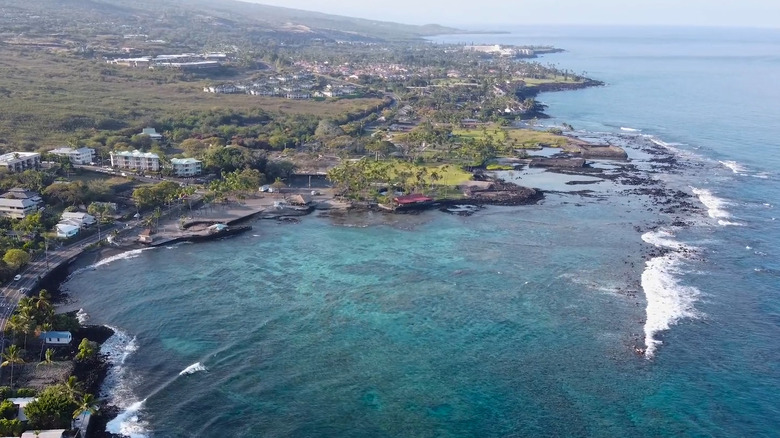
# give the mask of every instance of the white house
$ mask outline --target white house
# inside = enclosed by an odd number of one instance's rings
[[[158,155],[151,153],[146,153],[135,150],[134,151],[110,152],[111,166],[126,169],[155,171],[159,171],[160,167],[160,159]]]
[[[192,158],[185,158],[181,159],[175,158],[171,160],[171,164],[174,174],[179,177],[189,177],[193,176],[200,175],[202,171],[202,161]]]
[[[36,400],[36,397],[17,397],[15,398],[9,398],[8,400],[15,405],[19,406],[16,418],[20,421],[25,423],[28,419],[24,413],[24,408],[30,403]]]
[[[92,225],[96,223],[96,218],[88,213],[80,212],[66,212],[68,211],[62,213],[61,219],[61,223],[72,223],[73,225],[77,225],[82,228],[88,226]]]
[[[94,149],[85,147],[77,149],[66,147],[50,150],[51,154],[63,157],[68,157],[71,163],[81,165],[89,164],[94,161],[95,153]]]
[[[157,133],[155,128],[144,128],[141,133],[141,135],[147,135],[153,140],[161,140],[163,136],[161,134]]]
[[[27,431],[22,434],[21,438],[63,438],[71,435],[66,435],[67,429],[53,429],[51,430]]]
[[[58,223],[55,227],[57,237],[65,239],[75,236],[79,232],[80,228],[79,226],[66,223]]]
[[[0,166],[5,167],[12,172],[20,172],[29,169],[35,169],[39,167],[41,162],[41,156],[39,153],[25,152],[12,152],[6,154],[0,155]]]
[[[68,345],[72,340],[72,334],[68,331],[49,331],[47,332],[42,332],[40,336],[44,343],[50,345]]]

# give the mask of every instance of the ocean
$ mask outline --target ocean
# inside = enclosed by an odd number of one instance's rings
[[[417,215],[362,214],[340,219],[310,216],[293,225],[260,220],[249,234],[217,242],[178,245],[122,254],[72,274],[62,288],[71,296],[63,310],[83,309],[90,323],[113,326],[118,332],[103,348],[115,365],[101,395],[122,409],[108,429],[134,437],[316,437],[735,436],[774,437],[780,429],[780,232],[777,221],[780,186],[780,85],[780,31],[739,29],[525,27],[508,29],[511,34],[441,36],[433,41],[555,45],[568,51],[538,59],[604,81],[607,86],[538,96],[550,109],[542,125],[573,124],[578,136],[626,146],[637,171],[653,184],[637,187],[624,181],[552,176],[535,172],[507,173],[502,176],[549,191],[539,205],[485,208],[467,217],[432,211]],[[680,192],[691,208],[669,209],[659,203]]]

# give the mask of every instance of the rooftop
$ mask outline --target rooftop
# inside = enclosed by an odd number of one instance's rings
[[[146,158],[159,159],[159,156],[153,153],[149,152],[143,152],[136,150],[132,151],[111,152],[111,155],[116,156],[126,157],[139,158]]]

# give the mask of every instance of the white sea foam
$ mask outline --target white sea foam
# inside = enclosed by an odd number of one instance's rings
[[[136,402],[127,407],[112,420],[107,423],[106,427],[106,431],[116,434],[133,438],[148,438],[148,424],[140,420],[138,414],[146,400],[146,399]]]
[[[89,316],[86,311],[82,308],[81,308],[77,311],[76,315],[78,322],[83,325],[88,321],[89,317]]]
[[[714,219],[722,219],[722,222],[728,222],[724,220],[732,216],[724,209],[730,203],[714,195],[709,190],[692,187],[693,193],[699,198],[700,202],[707,207],[709,216]]]
[[[142,252],[155,248],[141,248],[143,249],[138,249],[124,252],[101,260],[94,264],[89,267],[95,268],[109,264],[115,261],[121,260],[125,260],[135,258],[140,256]]]
[[[112,366],[109,370],[101,390],[101,396],[120,409],[119,415],[107,424],[106,430],[112,433],[124,435],[133,438],[146,438],[148,434],[148,425],[139,419],[138,414],[145,400],[139,401],[133,392],[132,387],[133,376],[129,374],[124,365],[128,357],[138,349],[137,339],[118,329],[112,327],[115,333],[101,346],[101,353],[106,355]]]
[[[634,128],[626,127],[620,127],[620,130],[628,132],[640,132],[643,130]]]
[[[199,362],[197,362],[187,367],[179,373],[180,376],[193,374],[197,372],[206,371],[208,371],[206,367]]]
[[[676,275],[680,273],[679,265],[684,257],[679,253],[671,253],[664,256],[654,258],[646,262],[646,268],[641,277],[641,284],[646,296],[647,305],[646,312],[646,320],[644,328],[646,349],[645,354],[647,358],[652,358],[661,342],[655,337],[659,332],[667,330],[681,318],[693,318],[697,316],[694,304],[700,292],[694,287],[681,285]]]
[[[748,170],[742,165],[735,161],[728,160],[726,161],[719,161],[719,163],[726,167],[730,169],[733,173],[742,175],[743,174]]]
[[[646,322],[644,328],[646,349],[645,353],[647,358],[652,358],[661,342],[655,338],[656,334],[669,329],[671,325],[682,318],[692,318],[698,316],[693,306],[700,293],[698,289],[680,284],[677,277],[681,272],[679,267],[685,257],[686,252],[680,252],[684,250],[691,251],[697,249],[672,239],[674,235],[668,230],[660,230],[642,234],[642,240],[657,247],[666,248],[675,251],[665,255],[654,258],[646,262],[646,267],[641,277],[641,284],[645,294],[647,303],[646,315]]]

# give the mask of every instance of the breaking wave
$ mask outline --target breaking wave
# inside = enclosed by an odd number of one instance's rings
[[[739,223],[726,220],[731,218],[731,214],[727,211],[725,209],[729,202],[714,195],[709,190],[692,187],[692,192],[697,196],[701,203],[707,206],[709,218],[718,219],[718,223],[723,226],[730,225],[743,225]]]
[[[146,399],[139,401],[132,391],[132,383],[136,380],[126,369],[124,364],[128,357],[138,349],[137,339],[118,329],[112,327],[115,333],[101,346],[101,353],[107,356],[111,366],[101,389],[101,398],[107,399],[110,404],[117,406],[120,410],[118,416],[106,424],[106,431],[116,434],[120,434],[132,438],[148,438],[148,425],[139,419],[138,414]]]
[[[206,367],[199,362],[197,362],[187,367],[179,373],[180,376],[193,374],[197,372],[204,371],[208,371]]]
[[[622,127],[621,125],[620,129],[621,131],[630,132],[640,132],[643,130],[634,128],[626,127]]]
[[[655,337],[660,332],[667,330],[681,318],[694,318],[698,315],[693,305],[700,294],[699,290],[694,287],[682,285],[677,277],[681,273],[680,265],[685,258],[685,252],[694,249],[672,239],[673,235],[666,231],[646,232],[641,238],[654,246],[673,250],[668,254],[654,258],[646,262],[646,267],[641,277],[641,284],[645,294],[647,303],[645,324],[644,329],[646,350],[645,354],[648,359],[653,357],[657,349],[663,343]]]
[[[135,258],[140,256],[141,253],[154,248],[144,248],[128,251],[103,259],[92,265],[88,268],[95,268],[109,264],[115,261]]]
[[[719,161],[719,163],[728,168],[734,173],[736,174],[743,175],[747,170],[744,166],[735,161],[728,160],[726,161]]]

